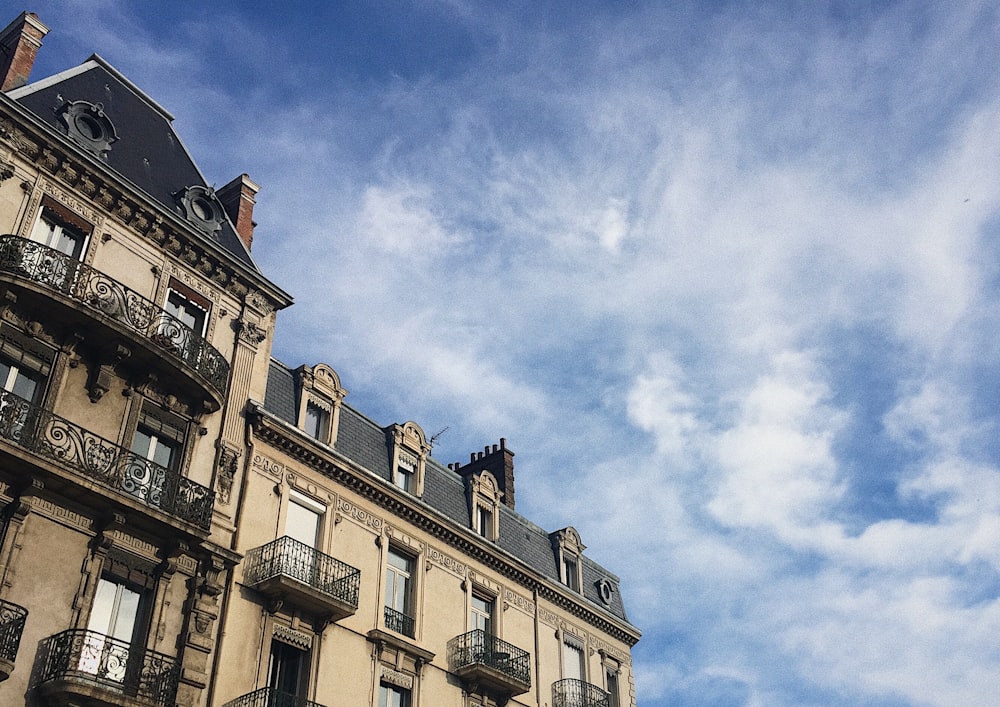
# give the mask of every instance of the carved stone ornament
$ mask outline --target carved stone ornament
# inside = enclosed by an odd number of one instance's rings
[[[60,123],[70,138],[85,149],[105,160],[112,144],[118,140],[114,126],[106,114],[101,103],[92,104],[86,101],[74,101],[65,103],[58,111],[58,116]]]
[[[220,451],[217,487],[218,485],[218,502],[222,505],[229,505],[232,488],[238,465],[239,455],[233,450],[225,448]]]
[[[14,176],[14,167],[12,163],[4,159],[0,159],[0,183]]]
[[[266,338],[267,334],[265,330],[256,323],[243,319],[234,321],[234,326],[236,327],[238,336],[240,340],[253,346],[257,346]]]

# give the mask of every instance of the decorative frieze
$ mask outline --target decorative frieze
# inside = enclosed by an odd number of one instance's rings
[[[301,650],[310,650],[312,645],[312,636],[283,625],[275,623],[273,626],[273,637],[279,641],[293,646]]]
[[[381,533],[386,526],[384,520],[369,513],[365,510],[353,504],[341,497],[337,499],[337,511],[346,517],[362,525],[369,527],[377,532]]]
[[[93,520],[79,513],[72,511],[54,503],[51,500],[37,496],[31,498],[31,507],[32,511],[63,525],[90,533],[94,533],[94,525]]]
[[[275,461],[260,453],[256,453],[253,458],[252,463],[255,468],[259,469],[267,474],[280,481],[284,476],[285,466],[279,462]]]
[[[562,622],[559,616],[553,612],[540,606],[537,608],[537,614],[540,621],[554,628],[560,628]]]
[[[531,600],[518,594],[506,587],[503,593],[503,599],[506,604],[514,607],[529,615],[535,614],[535,603]]]
[[[432,546],[428,546],[427,551],[427,560],[451,572],[459,577],[464,578],[468,575],[468,569],[466,565],[440,551]]]

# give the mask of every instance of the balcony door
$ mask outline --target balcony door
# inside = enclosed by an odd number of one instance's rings
[[[88,632],[80,651],[79,669],[105,680],[124,684],[135,665],[141,666],[142,649],[139,645],[141,612],[143,608],[143,593],[113,579],[101,578],[98,584],[87,628]],[[133,643],[137,646],[137,650],[132,650]]]
[[[73,287],[87,237],[86,232],[77,224],[79,220],[61,208],[57,210],[44,206],[30,236],[30,240],[45,247],[28,247],[23,251],[22,266],[29,272],[35,281],[42,282],[63,292],[69,292]]]
[[[293,491],[288,504],[285,525],[285,535],[298,543],[286,543],[287,553],[284,563],[289,573],[313,587],[326,591],[330,589],[329,585],[334,578],[323,576],[321,565],[317,560],[322,520],[325,508],[302,495]]]
[[[271,702],[276,707],[283,705],[300,704],[297,702],[287,702],[282,699],[285,695],[302,699],[306,697],[309,669],[309,652],[277,640],[272,640],[269,663],[268,684],[272,691],[282,694],[278,695],[272,694]]]
[[[82,230],[67,223],[53,214],[49,209],[44,208],[31,234],[32,240],[77,260],[81,257],[85,243],[86,237]]]

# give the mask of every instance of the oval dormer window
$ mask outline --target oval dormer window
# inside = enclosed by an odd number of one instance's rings
[[[118,140],[114,126],[104,111],[101,103],[94,104],[84,101],[66,102],[58,112],[59,120],[68,137],[88,151],[105,160],[112,144]]]
[[[175,198],[184,216],[191,222],[202,230],[215,235],[221,228],[226,215],[212,188],[201,186],[190,186],[176,193]]]

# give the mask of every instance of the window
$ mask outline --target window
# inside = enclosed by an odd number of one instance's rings
[[[567,556],[563,558],[563,583],[572,590],[578,592],[580,591],[578,560],[574,557]]]
[[[306,406],[305,427],[306,433],[318,440],[325,442],[328,436],[330,413],[313,402],[309,401]]]
[[[179,468],[187,424],[165,411],[155,409],[148,405],[143,407],[132,442],[131,449],[134,455],[122,484],[124,490],[154,506],[160,505],[168,472],[176,472]]]
[[[379,707],[410,707],[410,690],[383,682],[380,684],[379,699]]]
[[[409,493],[415,492],[415,480],[417,464],[416,460],[409,455],[401,452],[395,480],[396,486]]]
[[[553,547],[560,576],[560,581],[571,590],[575,592],[581,592],[581,557],[585,547],[582,543],[578,532],[572,526],[550,533],[550,540]]]
[[[4,390],[30,402],[36,402],[36,398],[41,388],[41,381],[38,373],[20,364],[10,363],[0,359],[0,385]]]
[[[203,335],[208,312],[203,308],[178,292],[170,290],[164,310],[199,335]]]
[[[606,689],[609,694],[609,707],[620,707],[619,676],[619,671],[616,665],[607,664],[605,667],[606,679]]]
[[[21,265],[30,275],[32,279],[63,291],[68,291],[74,283],[88,234],[92,228],[69,211],[47,197],[30,235],[31,244],[26,244],[22,250]]]
[[[0,425],[0,436],[10,441],[20,442],[25,428],[34,417],[31,405],[38,405],[44,393],[45,383],[55,353],[40,349],[38,342],[28,340],[19,333],[4,327],[3,335],[0,339],[0,392]]]
[[[563,642],[563,674],[564,678],[580,680],[585,681],[585,671],[584,654],[583,647],[570,642]]]
[[[430,447],[422,430],[414,421],[390,425],[383,430],[390,448],[390,481],[399,488],[417,497],[422,496],[424,483],[425,463]]]
[[[99,581],[95,594],[84,642],[80,649],[78,669],[103,679],[121,683],[134,672],[142,667],[143,642],[147,593],[139,587],[129,585],[118,579],[110,577],[102,577]]]
[[[493,635],[494,631],[494,621],[493,617],[494,607],[494,601],[473,593],[471,603],[470,624],[471,630],[480,630],[489,635]]]
[[[325,508],[293,490],[289,500],[285,525],[285,535],[290,537],[312,548],[317,548],[322,518],[325,512]]]
[[[483,506],[477,506],[477,529],[480,535],[488,539],[492,539],[493,515],[492,510]]]
[[[268,687],[285,695],[305,699],[307,688],[309,669],[309,652],[284,642],[272,638],[269,661],[268,674]]]
[[[414,559],[402,554],[391,547],[388,552],[385,592],[385,626],[389,629],[413,638],[415,634],[415,624],[413,616],[412,603],[413,588],[412,583],[412,576],[415,563]]]
[[[296,419],[298,426],[310,436],[324,444],[333,446],[336,442],[341,404],[347,393],[340,385],[339,377],[331,367],[323,363],[312,366],[300,366],[295,372],[298,384],[298,410]]]
[[[490,471],[484,470],[466,477],[467,493],[470,505],[470,514],[472,527],[474,531],[483,537],[492,541],[496,540],[499,534],[499,527],[498,522],[500,501],[502,496],[495,478]]]
[[[72,258],[79,260],[86,240],[86,235],[82,229],[69,223],[60,217],[51,209],[44,206],[31,235],[31,240],[37,242]]]

